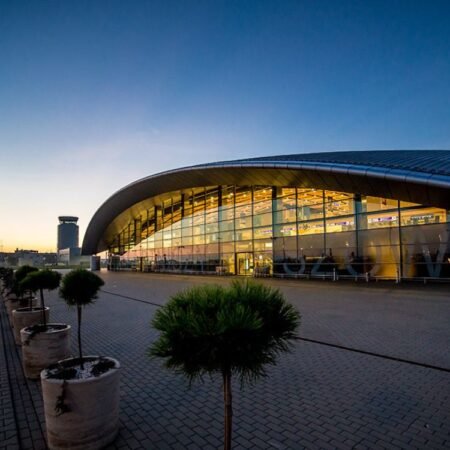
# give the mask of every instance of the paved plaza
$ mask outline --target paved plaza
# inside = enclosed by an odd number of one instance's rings
[[[277,366],[269,368],[268,377],[241,389],[238,383],[234,384],[233,444],[235,449],[449,449],[450,443],[450,286],[396,285],[392,283],[363,283],[304,281],[264,279],[260,281],[279,287],[302,314],[301,339],[296,342],[292,353],[280,356]],[[185,379],[164,369],[160,360],[151,360],[145,353],[158,334],[149,325],[158,304],[164,304],[170,295],[183,288],[204,283],[228,284],[232,278],[107,272],[101,272],[106,284],[97,302],[85,310],[83,328],[85,353],[113,356],[120,360],[122,376],[120,434],[111,449],[221,449],[223,429],[223,400],[221,380],[208,378],[189,387]],[[1,307],[0,394],[0,449],[45,449],[45,429],[39,383],[25,380],[20,365],[20,349],[15,347],[2,302]],[[48,302],[51,307],[51,321],[69,323],[74,327],[72,338],[75,352],[76,311],[70,309],[52,292]]]

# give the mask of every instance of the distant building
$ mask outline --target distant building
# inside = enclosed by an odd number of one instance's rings
[[[26,265],[30,265],[36,267],[43,267],[47,265],[52,265],[56,264],[57,257],[55,253],[40,253],[36,250],[16,249],[14,253],[10,253],[6,252],[0,254],[0,266],[14,267],[19,266]]]
[[[70,216],[58,216],[59,221],[58,230],[57,251],[68,248],[79,248],[79,228],[77,224],[78,217]]]
[[[59,216],[58,234],[57,251],[58,263],[68,265],[78,265],[89,264],[90,258],[81,256],[81,249],[79,246],[79,228],[77,224],[78,220],[78,217],[72,216]]]

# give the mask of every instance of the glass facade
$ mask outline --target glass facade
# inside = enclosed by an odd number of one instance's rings
[[[229,274],[259,276],[334,276],[349,277],[364,276],[394,278],[399,277],[450,277],[450,256],[449,241],[450,213],[444,209],[403,202],[391,199],[317,189],[263,186],[209,186],[167,193],[149,200],[146,207],[136,214],[109,245],[109,268],[146,271]]]

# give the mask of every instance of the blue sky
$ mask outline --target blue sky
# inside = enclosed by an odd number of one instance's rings
[[[54,250],[58,214],[80,215],[81,237],[96,208],[113,192],[136,179],[160,171],[194,163],[263,155],[341,150],[450,148],[450,1],[344,1],[181,1],[14,1],[0,0],[0,189],[8,194],[0,196],[0,244],[5,250],[20,247]]]

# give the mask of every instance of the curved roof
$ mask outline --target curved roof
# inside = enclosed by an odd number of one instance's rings
[[[201,186],[228,185],[266,185],[311,187],[385,197],[450,209],[450,150],[393,150],[391,151],[364,151],[300,154],[255,158],[204,164],[167,171],[144,178],[128,185],[114,194],[101,205],[89,223],[83,242],[82,254],[93,254],[106,250],[110,239],[121,230],[147,199],[167,192]]]
[[[331,152],[307,154],[300,154],[277,156],[262,157],[238,160],[241,161],[284,161],[291,162],[306,161],[330,163],[356,165],[364,165],[372,167],[382,167],[390,169],[398,169],[422,172],[433,174],[440,174],[450,176],[450,151],[444,150],[392,150],[388,151],[379,150],[377,151],[359,151]]]

